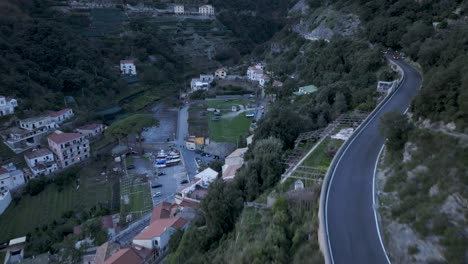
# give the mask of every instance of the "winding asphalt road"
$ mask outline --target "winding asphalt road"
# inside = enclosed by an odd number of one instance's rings
[[[389,262],[383,246],[373,205],[373,192],[374,170],[378,155],[384,143],[384,138],[379,134],[378,126],[381,116],[385,113],[391,111],[404,112],[409,106],[413,98],[417,93],[422,81],[420,74],[412,67],[403,61],[394,61],[403,69],[405,76],[400,87],[386,103],[381,107],[349,145],[339,160],[332,175],[328,189],[325,207],[325,222],[331,259],[331,263],[369,263],[376,264]]]

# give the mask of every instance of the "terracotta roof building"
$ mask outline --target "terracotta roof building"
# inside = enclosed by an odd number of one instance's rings
[[[76,129],[76,133],[77,132],[83,135],[87,138],[89,138],[97,136],[103,133],[105,128],[106,127],[102,124],[92,123],[94,124],[87,124],[80,127]]]
[[[144,262],[143,258],[138,254],[136,249],[132,248],[125,248],[120,250],[115,254],[113,255],[104,262],[106,264],[139,264]]]
[[[48,136],[48,141],[49,147],[54,153],[57,157],[60,164],[63,168],[70,166],[90,157],[90,148],[89,141],[84,138],[85,137],[78,133],[65,133],[61,131],[57,130],[52,134]]]
[[[188,221],[182,218],[178,217],[171,218],[159,219],[153,222],[136,236],[135,236],[133,240],[133,244],[144,248],[157,250],[159,252],[165,251],[171,235],[177,230],[185,229],[188,225]]]

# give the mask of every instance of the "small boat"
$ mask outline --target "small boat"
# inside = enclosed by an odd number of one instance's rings
[[[166,158],[168,155],[163,151],[165,150],[161,150],[156,156],[156,158]]]

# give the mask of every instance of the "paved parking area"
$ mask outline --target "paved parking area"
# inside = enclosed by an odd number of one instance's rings
[[[164,201],[170,202],[174,200],[175,192],[182,186],[180,183],[183,179],[187,179],[187,174],[184,167],[183,167],[182,163],[178,164],[180,165],[163,168],[158,168],[159,171],[166,174],[162,176],[156,176],[156,173],[149,179],[152,185],[157,184],[162,184],[162,187],[152,188],[153,201],[153,205],[155,206],[160,203]],[[154,196],[157,192],[161,193],[161,196],[155,197]],[[156,167],[154,170],[156,171]]]

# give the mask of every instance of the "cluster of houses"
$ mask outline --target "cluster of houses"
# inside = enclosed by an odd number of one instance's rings
[[[59,111],[52,112],[38,116],[19,120],[16,125],[3,131],[1,135],[4,144],[17,154],[23,153],[27,168],[19,169],[12,163],[7,164],[0,167],[0,214],[3,212],[11,201],[11,191],[23,186],[27,181],[40,175],[48,175],[53,173],[60,169],[66,168],[89,158],[90,154],[90,146],[89,139],[101,135],[106,127],[102,124],[89,124],[76,128],[74,133],[65,133],[58,129],[65,122],[71,119],[74,115],[73,109],[66,108]],[[18,106],[16,99],[0,96],[0,105],[2,113],[7,114],[14,114],[14,108]],[[39,147],[39,146],[47,144],[47,147]]]
[[[44,135],[51,131],[56,129],[67,120],[73,117],[74,114],[72,109],[66,108],[59,111],[46,114],[40,116],[27,118],[19,121],[17,126],[9,129],[2,136],[5,144],[16,153],[20,153],[36,146],[39,144]]]
[[[216,79],[223,79],[227,78],[227,72],[226,68],[221,68],[217,69],[214,73],[215,74],[200,74],[200,78],[195,78],[191,80],[191,84],[190,86],[192,91],[204,90],[208,90],[210,86],[211,83]]]
[[[158,263],[166,252],[171,235],[178,230],[184,230],[188,228],[190,222],[196,215],[195,210],[199,205],[186,200],[181,203],[175,203],[163,202],[153,208],[148,226],[147,226],[133,237],[130,244],[122,246],[111,241],[106,242],[83,257],[84,263],[107,264],[112,264],[129,263],[133,264],[154,263]],[[110,226],[103,223],[102,228]],[[111,220],[105,222],[111,222]]]
[[[180,4],[176,4],[174,7],[174,13],[177,15],[194,15],[209,16],[213,16],[215,15],[215,11],[213,6],[211,5],[203,5],[198,7],[198,11],[196,8],[185,6]]]
[[[270,81],[270,77],[264,73],[265,64],[257,64],[253,66],[248,67],[246,75],[247,75],[247,79],[251,81],[258,82],[261,87],[263,87]]]

